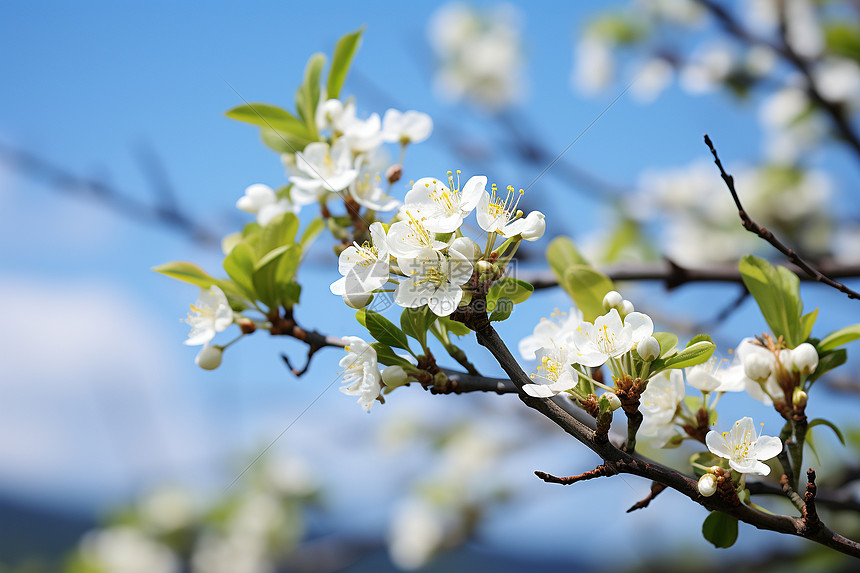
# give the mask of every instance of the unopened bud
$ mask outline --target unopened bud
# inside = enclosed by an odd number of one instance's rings
[[[771,365],[768,359],[758,354],[753,354],[746,357],[743,362],[743,367],[745,375],[752,380],[761,383],[765,382],[771,374]]]
[[[800,388],[795,388],[792,399],[793,406],[797,408],[805,408],[807,403],[808,397],[807,393]]]
[[[812,374],[817,368],[819,361],[819,357],[817,351],[814,346],[808,343],[802,343],[792,351],[791,357],[794,368],[804,375]]]
[[[623,318],[630,314],[630,313],[634,312],[634,307],[631,301],[625,299],[623,300],[619,309],[618,308],[620,316]]]
[[[401,179],[403,169],[401,164],[393,164],[387,169],[385,174],[386,178],[390,184],[394,184]]]
[[[607,312],[614,308],[618,308],[621,304],[623,300],[621,294],[616,291],[610,291],[604,296],[603,303],[603,309]]]
[[[205,370],[213,370],[219,367],[222,361],[223,350],[222,347],[214,345],[204,345],[195,358],[195,364]]]
[[[483,260],[477,262],[476,267],[480,275],[481,274],[494,273],[495,271],[495,267],[493,264]]]
[[[356,295],[346,294],[342,295],[344,303],[355,309],[361,309],[368,305],[372,300],[374,296],[372,293],[365,293]]]
[[[609,403],[610,409],[614,411],[621,407],[621,402],[619,398],[615,393],[608,392],[602,395],[605,396]]]
[[[544,235],[546,228],[545,218],[544,214],[538,211],[531,211],[525,219],[525,225],[521,233],[522,238],[527,241],[535,241],[539,239]]]
[[[660,345],[656,338],[649,336],[639,342],[637,346],[637,352],[644,361],[653,361],[660,356]]]
[[[392,389],[403,385],[409,382],[409,376],[401,366],[394,365],[386,368],[382,371],[381,376],[385,386]]]
[[[698,490],[701,495],[705,497],[710,497],[716,492],[717,486],[717,480],[715,475],[711,473],[706,473],[699,478],[698,485]]]

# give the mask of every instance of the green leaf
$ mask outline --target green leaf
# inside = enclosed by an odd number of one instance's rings
[[[390,321],[380,314],[374,311],[366,309],[361,309],[355,314],[358,321],[364,325],[374,339],[386,345],[403,349],[411,352],[406,335]]]
[[[510,277],[503,277],[492,286],[487,294],[488,310],[490,311],[496,306],[490,302],[494,302],[503,296],[511,300],[514,304],[518,304],[528,299],[534,290],[534,288],[530,283]]]
[[[455,321],[446,316],[447,317],[439,317],[436,323],[442,327],[448,332],[457,336],[463,336],[468,334],[472,331],[466,326],[460,322]]]
[[[606,276],[590,267],[581,265],[576,265],[567,269],[562,284],[571,296],[579,309],[583,312],[584,320],[592,322],[599,316],[605,314],[603,307],[603,300],[606,294],[615,289],[613,282]]]
[[[279,266],[283,262],[295,269],[296,262],[290,260],[298,257],[298,249],[296,245],[291,244],[278,247],[269,252],[256,263],[252,277],[253,286],[257,294],[258,299],[271,309],[278,307],[281,303],[281,290],[278,286],[280,282],[288,282],[293,277],[289,276],[283,281],[279,281]]]
[[[860,324],[855,324],[835,331],[829,334],[822,339],[818,345],[818,350],[821,352],[832,350],[855,340],[860,339]]]
[[[257,247],[260,254],[265,255],[278,248],[293,244],[299,225],[298,217],[293,213],[287,212],[278,215],[271,219],[262,229],[260,237],[260,242]]]
[[[491,321],[502,321],[507,319],[512,312],[515,303],[509,298],[504,296],[495,301],[495,310],[490,314],[489,319]]]
[[[299,244],[304,252],[324,229],[325,225],[324,221],[320,218],[316,218],[311,221],[305,229],[299,241]]]
[[[345,35],[339,39],[335,47],[328,76],[326,92],[328,98],[338,98],[353,58],[360,44],[361,37],[364,30],[361,28],[353,32]]]
[[[294,305],[299,303],[301,292],[301,285],[294,281],[287,282],[279,282],[280,292],[280,300],[282,305],[290,309]]]
[[[816,309],[806,314],[801,317],[801,341],[806,341],[810,336],[814,325],[817,319],[819,310],[817,307]]]
[[[699,452],[690,456],[690,464],[696,476],[702,476],[707,471],[700,468],[694,464],[698,464],[707,468],[720,465],[720,458],[710,452]],[[701,403],[696,407],[696,411],[701,404]]]
[[[688,348],[699,342],[708,342],[713,343],[712,339],[709,335],[705,334],[698,334],[691,338],[685,347]]]
[[[280,130],[276,130],[268,128],[261,128],[260,134],[263,142],[267,147],[280,154],[293,154],[304,149],[308,144],[317,140],[316,138],[306,137],[302,137]]]
[[[296,101],[298,114],[303,121],[308,131],[313,139],[317,139],[318,135],[315,118],[315,114],[320,96],[320,83],[321,73],[326,61],[325,55],[321,53],[316,53],[311,56],[306,66],[303,83],[299,88],[296,94]]]
[[[378,342],[374,342],[369,345],[374,348],[377,354],[377,361],[381,364],[388,366],[398,365],[402,367],[413,366],[408,360],[396,355],[392,348],[384,344]]]
[[[702,531],[704,538],[718,548],[729,548],[734,544],[738,536],[738,520],[734,517],[718,511],[712,511],[706,518],[702,527]]]
[[[832,422],[828,420],[821,418],[817,418],[809,422],[807,429],[807,436],[809,436],[811,430],[816,426],[820,425],[824,425],[830,428],[837,436],[841,444],[845,446],[846,444],[844,436],[840,429]]]
[[[417,308],[404,308],[400,318],[401,328],[405,334],[417,340],[421,345],[422,349],[427,347],[427,331],[436,319],[436,315],[431,311],[427,305]]]
[[[225,113],[227,117],[264,128],[280,131],[293,136],[305,138],[310,138],[310,134],[304,123],[287,111],[279,107],[263,103],[250,103],[235,107]]]
[[[257,259],[253,248],[246,242],[241,242],[235,246],[225,258],[223,262],[223,266],[228,275],[248,296],[252,300],[256,300],[257,296],[254,287],[252,277],[253,277],[255,264]]]
[[[159,273],[181,281],[186,282],[204,288],[210,288],[217,280],[194,263],[181,261],[173,261],[152,268],[152,270]]]
[[[676,335],[666,332],[653,332],[653,337],[658,340],[660,347],[660,357],[665,357],[675,350],[678,343],[678,339]]]
[[[703,340],[688,346],[683,350],[676,354],[656,360],[651,367],[652,372],[657,372],[668,369],[680,369],[704,363],[709,359],[715,350],[716,346],[711,342]]]
[[[814,373],[807,379],[807,383],[811,384],[827,372],[845,363],[847,359],[847,351],[843,348],[833,350],[829,351],[819,357],[819,364]]]
[[[587,260],[582,257],[576,249],[574,244],[570,238],[564,236],[560,236],[552,240],[547,248],[546,255],[547,260],[556,277],[560,284],[563,282],[564,275],[568,268],[577,265],[581,265],[590,266]]]
[[[767,323],[776,336],[783,336],[789,347],[793,348],[802,342],[801,336],[803,329],[801,322],[802,304],[799,292],[799,278],[785,267],[774,267],[764,259],[750,255],[741,258],[739,269],[744,283],[755,299]]]
[[[860,62],[860,29],[857,25],[843,22],[827,24],[824,27],[825,42],[828,51],[833,54],[853,59],[856,62]]]

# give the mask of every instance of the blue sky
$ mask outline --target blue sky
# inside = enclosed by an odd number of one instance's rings
[[[335,376],[337,351],[321,352],[310,374],[297,382],[285,370],[277,354],[283,350],[301,359],[301,346],[291,341],[265,341],[262,333],[230,350],[223,368],[211,374],[193,367],[193,350],[181,345],[187,327],[179,322],[197,292],[148,270],[166,260],[194,260],[214,272],[220,265],[220,252],[201,248],[166,230],[130,222],[86,199],[65,196],[0,164],[0,289],[14,319],[27,325],[3,335],[10,376],[2,376],[0,416],[0,493],[89,510],[102,507],[162,478],[201,483],[215,492],[232,478],[244,457],[272,440]],[[436,4],[404,2],[301,2],[193,5],[162,2],[139,4],[23,2],[5,8],[0,30],[4,106],[0,110],[0,141],[41,155],[76,173],[101,177],[141,199],[149,199],[148,183],[135,160],[134,146],[148,145],[158,153],[187,212],[226,235],[244,221],[232,205],[251,183],[283,184],[284,174],[277,156],[260,145],[255,129],[224,118],[225,111],[241,102],[228,83],[246,99],[290,106],[307,57],[314,51],[330,51],[338,36],[365,24],[366,34],[345,92],[356,94],[360,111],[383,113],[388,104],[368,88],[368,80],[399,105],[458,126],[467,136],[492,143],[495,133],[479,115],[438,102],[431,91],[432,56],[425,39],[426,23]],[[569,159],[619,184],[632,184],[643,168],[681,165],[708,154],[700,138],[708,131],[729,163],[758,155],[758,142],[749,126],[750,109],[736,110],[722,95],[694,98],[673,87],[653,105],[644,107],[623,96],[569,152]],[[585,101],[569,87],[574,40],[588,15],[607,7],[598,2],[523,2],[530,94],[521,111],[550,150],[562,150],[603,110],[616,93]],[[277,446],[320,458],[324,468],[351,472],[365,460],[341,439],[343,432],[371,432],[376,423],[332,387]],[[331,252],[322,240],[305,275],[307,283],[297,317],[329,333],[364,335],[347,308],[335,307],[326,285],[336,277]],[[536,190],[534,201],[550,205],[555,227],[580,238],[600,227],[599,201],[581,197],[546,175]],[[449,149],[432,140],[411,150],[406,167],[409,179],[460,167]],[[551,308],[569,304],[562,292],[541,293],[499,330],[514,342]],[[444,417],[469,410],[448,397],[428,406],[431,397],[416,390],[374,410],[372,418],[392,419],[399,402]],[[567,443],[558,450],[538,447],[534,462],[551,472],[580,471],[595,461]],[[698,297],[729,301],[736,293],[721,287],[701,287],[666,296],[658,289],[644,289],[695,315]],[[648,524],[678,533],[705,515],[670,498],[662,510],[681,516],[678,523],[661,526],[657,515],[630,516],[631,526]],[[648,486],[637,481],[633,490],[617,482],[571,495],[584,496],[596,491],[609,498],[607,512],[623,512]],[[521,187],[538,175],[532,166],[502,165],[497,172]],[[561,495],[525,480],[521,484],[548,511]],[[727,333],[747,324],[764,325],[750,304],[724,328]],[[823,322],[841,326],[842,303],[821,312]],[[810,308],[832,299],[819,289],[810,289]],[[532,509],[517,518],[537,525],[547,514]],[[847,173],[838,151],[829,161]],[[489,372],[494,368],[482,355],[475,361]],[[572,463],[551,463],[560,450]]]

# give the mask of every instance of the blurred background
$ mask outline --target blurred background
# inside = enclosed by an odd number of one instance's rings
[[[7,3],[0,24],[3,94],[0,115],[0,296],[9,320],[0,333],[0,571],[99,573],[437,570],[612,569],[711,567],[851,567],[834,553],[741,524],[740,540],[732,549],[715,551],[699,534],[705,510],[668,491],[644,511],[623,513],[649,492],[650,484],[628,475],[561,488],[534,479],[534,469],[567,475],[592,469],[599,460],[510,396],[432,396],[418,388],[402,389],[368,415],[333,387],[341,352],[324,348],[302,378],[292,376],[279,354],[303,363],[303,344],[258,335],[231,350],[220,369],[208,373],[195,367],[182,320],[198,291],[149,270],[168,260],[190,260],[217,274],[221,260],[220,239],[249,221],[234,205],[249,184],[283,185],[287,180],[279,156],[261,144],[257,130],[223,116],[244,100],[290,106],[310,54],[330,52],[339,37],[364,25],[366,31],[343,92],[354,96],[360,117],[392,108],[425,112],[434,119],[434,135],[408,152],[404,177],[413,179],[457,169],[530,190],[524,201],[548,214],[546,239],[521,250],[520,269],[546,269],[542,250],[553,235],[571,235],[597,265],[658,264],[667,257],[683,266],[731,267],[748,251],[774,257],[768,246],[744,231],[701,137],[710,133],[752,216],[816,262],[849,270],[860,263],[860,149],[855,112],[860,104],[860,13],[855,2],[639,0],[630,2],[304,3],[187,4]],[[689,284],[672,289],[655,282],[623,285],[625,295],[660,326],[688,336],[708,327],[723,357],[742,339],[767,329],[756,307],[737,284]],[[841,424],[850,442],[846,449],[824,432],[816,443],[824,475],[857,503],[858,399],[856,348],[849,347],[849,364],[823,381],[811,410]],[[318,240],[301,271],[305,287],[296,319],[329,335],[366,335],[325,287],[337,277],[331,237]],[[561,288],[538,291],[498,329],[512,348],[540,319],[571,304]],[[815,335],[860,321],[857,304],[824,286],[803,284],[805,308],[821,307]],[[777,413],[743,396],[726,396],[720,410],[726,420],[749,414],[773,436],[781,424]],[[481,373],[500,376],[499,368],[472,340],[462,342]],[[856,512],[835,512],[829,524],[850,536],[860,530]],[[776,49],[779,36],[807,64],[801,70]],[[645,451],[678,462],[690,454]]]

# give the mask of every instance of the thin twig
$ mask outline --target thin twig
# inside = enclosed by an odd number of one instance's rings
[[[713,155],[715,163],[735,203],[744,228],[748,231],[757,235],[769,243],[782,253],[793,263],[816,281],[834,288],[845,294],[850,298],[860,300],[860,294],[850,289],[843,284],[832,279],[813,267],[796,253],[774,236],[772,232],[762,227],[751,218],[744,209],[735,187],[733,177],[725,171],[717,152],[707,133],[703,139]]]
[[[665,490],[667,486],[661,483],[654,481],[651,486],[651,490],[648,496],[636,503],[627,510],[626,513],[630,513],[637,510],[647,508],[650,502],[654,499],[663,491]]]
[[[599,477],[606,477],[617,473],[605,464],[601,464],[594,469],[575,476],[563,477],[559,477],[540,471],[534,472],[537,477],[548,483],[552,483],[564,485],[570,485],[582,481],[593,479]]]

